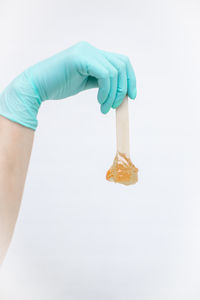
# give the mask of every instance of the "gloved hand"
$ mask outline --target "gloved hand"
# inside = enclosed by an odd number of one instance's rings
[[[99,88],[97,97],[101,107],[101,112],[105,114],[112,108],[118,107],[127,93],[132,100],[136,98],[136,81],[134,72],[129,60],[126,56],[100,50],[85,42],[81,42],[66,50],[37,64],[32,66],[26,70],[10,83],[0,96],[0,114],[9,119],[20,124],[35,130],[37,126],[37,113],[42,101],[52,99],[52,100],[61,99],[74,95],[84,90],[97,87]]]

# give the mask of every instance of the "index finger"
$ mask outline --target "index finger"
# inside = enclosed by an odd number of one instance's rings
[[[128,94],[131,99],[135,99],[137,94],[136,83],[136,78],[134,70],[130,61],[128,57],[127,56],[119,55],[119,58],[126,64],[127,78],[127,86]]]
[[[102,104],[105,102],[109,94],[110,88],[110,82],[109,73],[107,69],[102,65],[99,63],[95,62],[90,64],[87,71],[89,73],[87,74],[96,78],[98,82],[99,89],[97,97],[99,103]]]

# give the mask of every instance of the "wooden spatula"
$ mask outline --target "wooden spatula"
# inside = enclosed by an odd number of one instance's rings
[[[128,97],[126,96],[123,101],[121,105],[116,109],[116,132],[117,148],[117,152],[113,164],[106,174],[106,179],[110,181],[127,185],[135,184],[138,180],[138,170],[130,160],[130,151],[129,128],[129,122],[128,101]]]

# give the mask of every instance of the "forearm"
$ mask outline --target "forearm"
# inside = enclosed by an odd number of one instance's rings
[[[28,166],[33,143],[34,131],[30,129],[8,120],[0,115],[0,264],[1,264],[5,255],[11,240],[17,218],[20,206]]]

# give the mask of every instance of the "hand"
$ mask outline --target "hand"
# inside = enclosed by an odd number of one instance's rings
[[[36,130],[37,124],[37,112],[42,101],[51,99],[53,100],[66,98],[87,89],[99,87],[97,98],[101,106],[101,112],[105,114],[109,111],[111,107],[115,108],[119,106],[127,93],[132,100],[136,98],[136,81],[134,72],[129,60],[126,56],[100,50],[92,46],[86,42],[81,42],[66,50],[37,64],[32,66],[26,70],[13,81],[4,91],[0,97],[0,113],[9,119]]]

